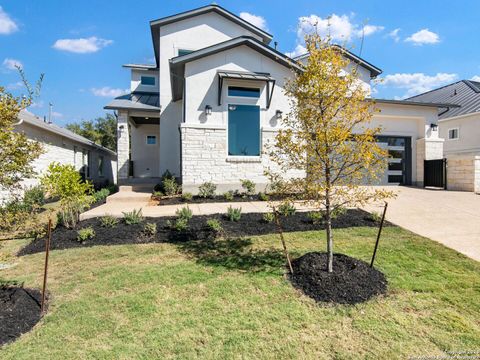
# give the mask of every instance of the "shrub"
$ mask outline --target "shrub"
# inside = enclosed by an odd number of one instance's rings
[[[269,200],[269,196],[263,192],[259,192],[258,195],[258,199],[261,201],[267,201]]]
[[[138,224],[142,222],[144,220],[141,209],[135,210],[137,209],[134,209],[130,212],[123,212],[125,224],[129,225]]]
[[[67,228],[75,228],[79,221],[80,214],[88,208],[94,202],[94,198],[91,196],[82,196],[74,198],[68,198],[61,200],[59,209],[57,213],[57,222]]]
[[[215,196],[216,188],[217,188],[216,185],[210,182],[205,182],[199,186],[198,193],[199,196],[203,198],[212,198]]]
[[[253,181],[246,179],[241,179],[241,185],[244,190],[244,194],[249,195],[253,195],[255,192],[255,184]]]
[[[188,228],[188,220],[186,219],[179,218],[174,221],[168,220],[167,222],[167,226],[171,228],[171,229],[179,232],[186,231]]]
[[[40,207],[44,205],[45,203],[45,194],[42,186],[33,186],[24,191],[23,202],[29,209],[32,209]]]
[[[155,223],[145,223],[143,229],[143,234],[147,236],[148,237],[153,237],[156,235],[157,231],[157,224]]]
[[[188,222],[193,216],[193,214],[191,209],[187,206],[177,210],[176,213],[177,217],[181,219],[186,219]]]
[[[224,199],[228,201],[232,201],[234,198],[234,192],[231,190],[226,192],[223,195]]]
[[[283,202],[278,208],[278,212],[282,215],[286,217],[286,216],[290,216],[295,214],[296,210],[295,206],[290,202]]]
[[[380,222],[382,217],[382,214],[380,212],[372,211],[370,215],[371,220],[375,222]]]
[[[102,227],[113,228],[119,223],[119,220],[113,216],[107,215],[100,218],[100,223]]]
[[[54,162],[49,165],[46,173],[40,179],[42,185],[51,197],[58,197],[61,199],[68,199],[77,198],[82,196],[92,194],[93,186],[88,182],[83,182],[79,172],[71,165],[62,165],[59,163]]]
[[[275,217],[273,213],[264,213],[263,216],[263,220],[267,223],[272,223],[275,219]]]
[[[102,188],[102,189],[93,193],[92,195],[95,201],[96,202],[100,202],[105,200],[110,194],[110,190],[107,188]]]
[[[0,230],[5,231],[15,231],[22,227],[31,216],[31,212],[29,208],[24,203],[24,202],[17,199],[14,199],[0,208]]]
[[[164,192],[166,196],[172,196],[178,194],[179,190],[179,185],[176,180],[176,179],[172,177],[173,178],[165,178],[162,182],[163,192]]]
[[[308,217],[313,224],[320,224],[322,223],[324,219],[324,215],[323,212],[317,211],[312,211],[307,214]]]
[[[231,206],[229,206],[227,210],[227,214],[226,216],[229,221],[231,221],[238,222],[241,218],[241,214],[242,208],[234,208]]]
[[[192,193],[188,192],[184,192],[186,193],[182,193],[181,197],[182,201],[190,201],[194,198],[193,197]]]
[[[208,230],[216,234],[223,232],[223,228],[219,220],[217,219],[208,219],[206,223]]]
[[[87,227],[77,231],[77,241],[81,242],[79,243],[84,243],[88,240],[92,240],[95,236],[96,235],[94,229],[91,227]]]
[[[153,194],[155,197],[163,197],[164,195],[165,194],[161,191],[154,191]]]

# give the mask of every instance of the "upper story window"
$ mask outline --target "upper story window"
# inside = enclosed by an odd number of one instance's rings
[[[458,139],[459,137],[459,130],[458,128],[448,129],[448,139],[451,140]]]
[[[147,135],[146,138],[146,144],[149,145],[156,145],[156,136],[154,135]]]
[[[228,96],[244,97],[255,98],[259,98],[260,96],[260,89],[258,88],[253,88],[234,86],[229,86],[228,89]]]
[[[193,52],[193,50],[182,49],[178,49],[178,56],[183,56]]]
[[[151,76],[141,76],[141,85],[151,86],[155,86],[155,77]]]

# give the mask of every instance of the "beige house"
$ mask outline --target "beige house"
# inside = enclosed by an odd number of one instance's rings
[[[116,153],[97,144],[64,128],[52,123],[49,123],[37,116],[27,111],[22,111],[19,115],[19,120],[14,130],[15,131],[24,133],[29,139],[40,142],[44,148],[44,152],[33,164],[35,172],[39,175],[45,172],[51,162],[56,162],[73,165],[81,173],[83,177],[92,181],[95,185],[99,186],[116,183]],[[24,179],[22,182],[22,188],[30,187],[39,184],[38,176],[30,179]],[[5,191],[0,191],[0,201],[4,201],[8,199],[10,194]]]
[[[458,107],[452,107],[439,111],[439,133],[441,138],[445,139],[444,146],[444,155],[447,160],[447,188],[453,190],[472,191],[480,194],[480,82],[468,80],[462,80],[411,98],[412,101],[438,102],[446,102],[458,105]]]

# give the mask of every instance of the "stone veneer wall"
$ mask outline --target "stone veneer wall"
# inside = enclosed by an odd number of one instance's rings
[[[184,190],[193,192],[197,191],[198,186],[206,181],[216,183],[218,192],[240,189],[240,179],[248,179],[254,181],[257,185],[257,190],[263,190],[268,181],[264,174],[265,169],[269,167],[275,168],[275,164],[271,162],[267,154],[262,154],[261,158],[250,158],[236,159],[227,157],[227,131],[225,127],[190,127],[183,124],[181,128],[182,146],[182,185]],[[261,136],[262,149],[266,152],[267,144],[273,140],[276,132],[269,129],[262,129]],[[292,171],[289,175],[293,176],[302,174],[298,171]]]
[[[128,114],[124,112],[119,112],[117,120],[117,154],[118,180],[120,184],[123,179],[127,179],[129,171],[129,164],[130,142],[129,135]]]
[[[468,191],[480,193],[480,156],[469,154],[463,155],[451,155],[447,156],[447,187],[449,190]]]

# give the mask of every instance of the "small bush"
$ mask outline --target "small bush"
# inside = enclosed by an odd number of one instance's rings
[[[193,197],[192,193],[188,192],[184,192],[186,193],[182,193],[181,197],[182,201],[190,201],[194,198]]]
[[[311,211],[313,212],[309,212],[307,215],[310,221],[314,224],[320,224],[323,222],[324,218],[324,213],[319,211]]]
[[[286,216],[285,217],[294,215],[296,213],[296,209],[294,205],[290,202],[284,202],[278,207],[278,211],[282,216]]]
[[[167,222],[167,226],[173,230],[180,232],[185,231],[188,229],[188,219],[182,218],[178,218],[174,221],[168,220]]]
[[[253,195],[255,192],[255,184],[253,181],[246,179],[241,179],[241,185],[244,191],[244,194],[247,195]]]
[[[123,212],[121,213],[125,216],[124,217],[125,224],[129,225],[138,224],[142,222],[144,220],[141,209],[135,210],[137,209],[134,209],[130,212]]]
[[[166,196],[172,196],[178,194],[179,190],[179,185],[176,180],[175,178],[165,178],[162,182],[163,192],[164,192]]]
[[[154,191],[153,194],[153,196],[158,197],[163,197],[164,195],[165,194],[161,191]]]
[[[273,213],[265,213],[264,212],[263,217],[264,222],[268,223],[272,223],[275,219],[275,217]]]
[[[224,199],[227,201],[232,201],[234,198],[234,192],[231,190],[226,192],[223,195]]]
[[[100,223],[102,227],[110,228],[114,228],[119,222],[119,220],[113,216],[107,215],[100,218]]]
[[[231,221],[238,222],[241,218],[241,214],[242,208],[234,208],[231,206],[229,206],[227,210],[227,214],[226,216],[229,221]]]
[[[382,217],[382,214],[380,212],[372,211],[370,215],[371,220],[375,222],[380,222]]]
[[[57,222],[67,228],[75,228],[79,221],[80,214],[88,208],[94,202],[94,198],[91,196],[86,196],[84,195],[79,197],[62,199],[57,214]]]
[[[100,190],[93,193],[92,195],[96,203],[97,202],[104,201],[110,194],[110,192],[108,188],[104,188]]]
[[[212,232],[216,234],[218,234],[222,232],[223,230],[223,228],[219,220],[215,219],[208,219],[206,223],[208,229]]]
[[[85,243],[88,240],[92,240],[95,236],[96,235],[94,229],[91,227],[87,227],[77,231],[77,241],[81,243]]]
[[[143,229],[143,234],[148,237],[154,237],[157,233],[157,224],[155,223],[145,223]]]
[[[187,206],[177,210],[176,213],[177,217],[181,219],[186,219],[188,222],[193,216],[193,214],[191,209]]]
[[[267,201],[269,200],[269,196],[263,192],[259,192],[258,195],[258,199],[261,201]]]
[[[77,198],[86,195],[91,195],[94,186],[88,181],[84,182],[79,173],[72,165],[64,165],[54,162],[49,165],[46,173],[40,178],[41,183],[43,187],[51,197],[58,197],[61,199],[68,199]]]
[[[34,186],[24,191],[23,202],[28,208],[32,209],[40,207],[44,205],[45,203],[45,194],[42,186]]]
[[[203,198],[212,198],[215,196],[216,188],[217,188],[216,185],[210,182],[206,182],[202,184],[201,184],[198,189],[198,195]]]

